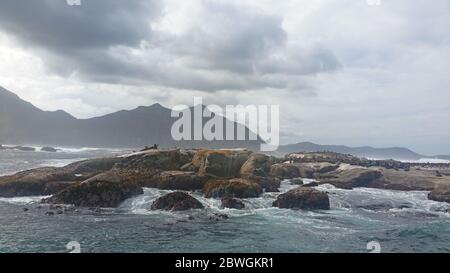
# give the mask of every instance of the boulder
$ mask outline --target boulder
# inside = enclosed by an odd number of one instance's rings
[[[441,202],[445,202],[450,203],[450,186],[448,185],[444,186],[439,186],[432,190],[428,195],[428,199],[435,201]]]
[[[328,195],[325,193],[312,188],[299,187],[278,196],[276,201],[273,204],[273,206],[281,208],[300,209],[321,209],[326,210],[330,209],[330,203]]]
[[[281,180],[275,177],[254,177],[250,179],[247,179],[256,183],[266,192],[279,192],[279,189],[281,185]]]
[[[210,177],[206,176],[200,176],[193,172],[173,171],[164,171],[157,174],[150,179],[140,184],[145,187],[173,190],[182,190],[187,191],[202,190],[206,182]]]
[[[154,201],[151,206],[151,210],[160,210],[177,211],[181,211],[193,209],[201,209],[205,207],[200,202],[189,194],[182,192],[174,192],[163,196]]]
[[[262,154],[255,153],[251,154],[247,161],[243,164],[240,170],[240,175],[242,178],[255,177],[253,176],[262,177],[266,177],[270,175],[271,166],[272,164],[269,156]]]
[[[331,184],[339,188],[346,189],[352,189],[356,187],[369,187],[370,183],[382,176],[382,174],[380,171],[371,169],[363,168],[351,168],[342,170],[333,174],[338,178],[324,179],[320,182]]]
[[[235,198],[229,197],[223,197],[221,201],[221,207],[224,208],[240,209],[244,209],[245,208],[245,204],[240,200]]]
[[[198,169],[199,174],[204,175],[212,175],[218,177],[231,178],[240,176],[240,171],[243,165],[248,159],[251,153],[250,151],[244,150],[198,150],[195,154],[192,160],[192,163],[195,169]]]
[[[59,204],[70,204],[79,207],[118,207],[124,200],[143,193],[142,188],[135,183],[131,183],[122,178],[120,174],[114,171],[109,171],[84,181],[76,183],[49,198],[43,200],[44,203]]]
[[[240,198],[247,198],[258,197],[262,192],[261,186],[254,182],[249,180],[238,178],[227,180],[220,179],[208,181],[204,186],[203,191],[206,197],[211,198],[219,198],[228,196]]]
[[[282,179],[288,179],[295,178],[300,176],[300,172],[298,167],[296,165],[287,163],[279,163],[271,166],[270,174],[275,177]]]

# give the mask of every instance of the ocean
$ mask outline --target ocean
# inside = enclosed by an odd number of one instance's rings
[[[146,188],[143,195],[127,200],[117,209],[81,209],[58,215],[47,215],[48,207],[39,203],[42,197],[0,198],[0,252],[69,252],[71,244],[79,245],[80,252],[234,252],[275,252],[280,253],[293,252],[297,253],[312,252],[450,252],[450,204],[427,200],[427,192],[415,191],[409,192],[362,188],[351,190],[337,189],[330,185],[321,185],[319,189],[329,193],[331,204],[331,211],[299,211],[274,208],[271,204],[279,193],[264,193],[260,198],[245,199],[246,210],[221,209],[219,200],[203,198],[198,192],[193,194],[205,205],[206,209],[182,212],[149,211],[149,207],[156,198],[171,191]],[[61,166],[84,159],[119,154],[119,150],[89,149],[64,149],[57,153],[6,151],[0,151],[0,175],[10,174],[22,170],[46,166]],[[282,184],[281,193],[295,187],[286,179]]]

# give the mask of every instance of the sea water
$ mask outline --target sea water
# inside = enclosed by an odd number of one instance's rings
[[[362,188],[351,190],[338,189],[330,185],[321,185],[318,189],[327,192],[330,197],[331,211],[305,211],[273,208],[272,203],[279,193],[265,193],[259,198],[244,199],[246,210],[220,209],[220,200],[205,198],[199,193],[192,194],[204,204],[205,209],[181,212],[150,211],[149,207],[155,199],[171,191],[145,188],[144,194],[127,200],[117,208],[100,210],[81,209],[68,213],[50,216],[46,214],[48,207],[39,203],[42,197],[0,198],[0,252],[68,252],[67,243],[74,241],[79,243],[81,252],[303,252],[369,252],[368,245],[371,241],[379,244],[381,252],[450,252],[450,204],[431,201],[427,199],[428,192],[420,191],[409,192]],[[82,149],[78,150],[67,150],[57,153],[0,151],[0,174],[43,166],[60,166],[82,159],[114,154],[118,151]],[[296,187],[286,180],[282,182],[281,193]],[[228,218],[217,216],[226,214]]]

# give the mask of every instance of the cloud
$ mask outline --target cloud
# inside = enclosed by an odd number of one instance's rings
[[[339,69],[339,64],[332,51],[321,46],[311,46],[307,48],[289,48],[289,38],[282,26],[282,17],[261,12],[222,2],[193,1],[197,8],[185,13],[179,23],[185,25],[183,31],[176,33],[152,26],[164,25],[168,21],[172,20],[173,7],[160,1],[119,1],[86,1],[79,7],[68,6],[62,1],[17,1],[8,0],[0,2],[0,28],[18,39],[22,45],[30,48],[43,58],[49,71],[65,77],[72,76],[90,82],[135,85],[146,85],[150,84],[165,87],[213,92],[220,90],[249,90],[269,88],[284,89],[294,86],[286,82],[286,76],[297,82],[302,81],[299,76],[331,71]],[[296,84],[296,89],[304,84]]]

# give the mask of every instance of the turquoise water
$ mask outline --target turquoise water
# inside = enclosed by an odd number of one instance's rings
[[[51,216],[46,215],[50,208],[39,204],[40,197],[0,198],[0,252],[68,252],[66,245],[73,240],[79,242],[82,252],[369,252],[366,245],[373,240],[380,244],[381,252],[450,252],[450,204],[434,202],[426,199],[427,192],[407,192],[371,189],[340,190],[327,184],[318,188],[329,193],[332,209],[328,211],[295,211],[270,207],[277,194],[268,192],[261,197],[245,200],[247,209],[242,211],[219,208],[219,200],[202,198],[198,193],[193,194],[206,206],[205,210],[175,213],[147,210],[155,199],[168,191],[153,189],[145,189],[145,194],[125,201],[119,208],[99,211],[84,209]],[[29,153],[0,154],[0,172],[14,172],[12,165],[21,170],[23,161],[26,166],[59,165],[82,158],[95,157],[111,151],[84,151],[68,151],[69,156],[35,153],[31,161]],[[287,180],[282,182],[282,192],[294,187]],[[226,219],[214,215],[219,213],[228,215]]]

